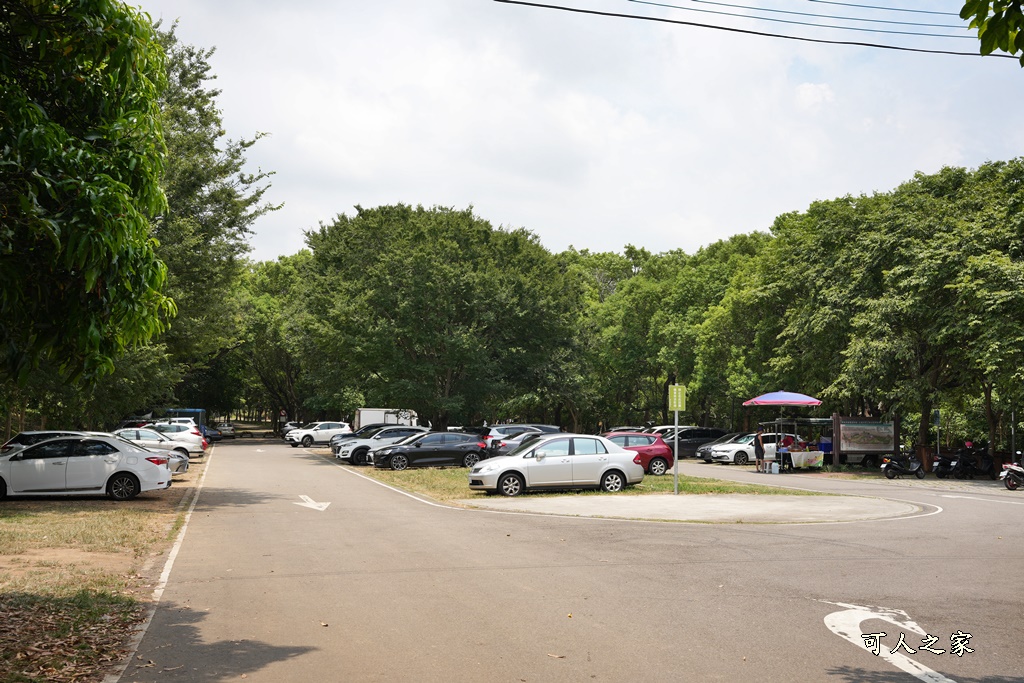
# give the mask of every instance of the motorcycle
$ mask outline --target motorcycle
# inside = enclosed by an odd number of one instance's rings
[[[900,476],[912,474],[922,480],[925,476],[925,471],[919,459],[904,455],[899,456],[887,456],[883,458],[881,468],[887,479],[894,479]]]
[[[1018,463],[1009,463],[1003,464],[1000,477],[1004,482],[1007,489],[1012,491],[1017,489],[1022,484],[1024,484],[1024,469],[1021,462],[1021,452],[1017,451]]]
[[[952,475],[958,479],[972,479],[978,476],[987,476],[994,480],[998,476],[993,459],[986,451],[976,452],[967,451],[957,455],[957,460],[952,470]]]
[[[933,471],[938,478],[942,479],[952,474],[958,463],[958,455],[937,455],[933,461]]]

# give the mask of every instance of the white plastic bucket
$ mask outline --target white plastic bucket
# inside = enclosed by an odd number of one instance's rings
[[[770,468],[770,473],[774,474],[778,474],[779,472],[779,467],[777,462],[772,462]]]

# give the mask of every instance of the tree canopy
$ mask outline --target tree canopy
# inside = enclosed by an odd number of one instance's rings
[[[988,55],[998,49],[1012,55],[1021,53],[1020,62],[1024,68],[1024,11],[1022,11],[1022,0],[968,0],[963,6],[960,13],[961,18],[970,20],[970,27],[977,30],[980,41],[981,54]]]
[[[58,0],[51,2],[2,2],[0,9],[0,226],[0,346],[9,373],[24,380],[31,368],[47,357],[55,359],[67,374],[93,377],[113,372],[113,358],[164,331],[176,308],[163,291],[167,272],[156,253],[148,219],[167,207],[159,182],[166,151],[161,133],[158,97],[165,80],[163,53],[150,22],[135,10],[112,0],[81,2]]]

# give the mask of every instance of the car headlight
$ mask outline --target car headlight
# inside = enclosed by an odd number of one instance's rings
[[[480,474],[487,473],[491,472],[499,468],[496,463],[489,463],[485,462],[485,463],[478,466],[472,469],[472,472]]]
[[[380,449],[373,452],[373,455],[387,455],[392,453],[394,449],[390,448],[383,448],[385,449]]]

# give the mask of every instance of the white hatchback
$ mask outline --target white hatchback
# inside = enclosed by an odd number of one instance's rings
[[[480,462],[467,474],[470,489],[498,492],[507,496],[517,496],[529,489],[597,488],[609,492],[620,491],[643,480],[645,472],[637,452],[625,449],[602,437],[571,434],[551,434],[528,442],[505,456],[500,455]]]
[[[128,500],[145,491],[166,489],[171,486],[171,473],[168,467],[168,455],[147,450],[128,441],[112,436],[80,435],[50,439],[0,457],[0,500],[9,495],[37,496],[105,494],[116,500]]]

